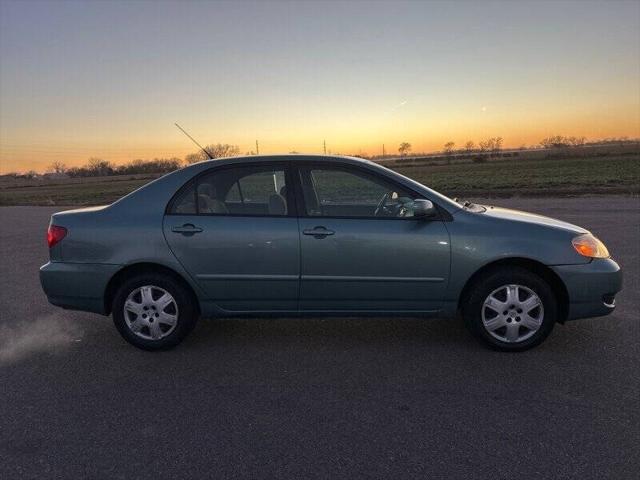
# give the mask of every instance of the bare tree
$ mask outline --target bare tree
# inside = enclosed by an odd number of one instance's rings
[[[450,141],[446,143],[445,143],[443,148],[443,152],[444,152],[447,158],[447,164],[451,164],[451,157],[453,153],[455,145],[455,142],[451,141]]]
[[[101,176],[112,175],[114,172],[114,166],[108,161],[100,158],[92,157],[88,161],[86,168],[89,173],[89,176]]]
[[[560,135],[556,135],[545,138],[539,144],[545,148],[563,148],[569,146],[569,140],[565,137]]]
[[[164,173],[173,171],[179,169],[182,163],[182,160],[176,157],[170,158],[155,158],[151,160],[136,159],[126,164],[120,165],[116,167],[116,174],[129,174],[152,173]]]
[[[586,141],[586,137],[582,136],[578,137],[573,136],[567,137],[560,135],[554,135],[546,138],[540,141],[540,145],[546,148],[558,148],[577,147],[581,147],[585,145]]]
[[[455,146],[455,142],[451,141],[448,142],[444,144],[444,148],[443,150],[445,154],[450,155],[452,154]]]
[[[474,151],[475,147],[475,143],[472,141],[471,141],[466,142],[464,149],[465,148],[466,153],[471,153]]]
[[[217,143],[219,144],[212,144],[205,146],[205,150],[210,153],[213,158],[229,157],[237,155],[240,153],[239,146],[235,145]],[[198,151],[198,152],[190,154],[185,157],[185,162],[190,164],[209,159],[207,154],[202,151]]]
[[[402,142],[399,146],[398,150],[401,156],[404,156],[410,151],[412,147],[410,143],[406,142]]]
[[[492,154],[497,155],[501,151],[503,142],[503,138],[501,137],[495,137],[490,139],[491,145]]]
[[[583,147],[586,141],[586,137],[582,136],[583,137],[576,137],[572,136],[567,138],[568,143],[572,146],[575,147]]]
[[[47,171],[52,173],[61,174],[66,172],[67,168],[65,164],[61,162],[57,161],[55,161],[48,167]]]
[[[503,142],[503,137],[492,137],[488,139],[479,142],[479,148],[481,152],[491,152],[492,155],[496,155],[501,151]]]

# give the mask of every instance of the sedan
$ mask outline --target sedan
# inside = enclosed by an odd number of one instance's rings
[[[520,211],[454,201],[410,179],[370,161],[346,157],[287,155],[228,158],[198,163],[159,178],[110,205],[59,212],[52,215],[47,236],[51,260],[40,269],[41,283],[50,303],[64,308],[112,315],[115,326],[127,342],[146,350],[166,349],[177,345],[193,328],[199,317],[413,316],[462,317],[471,332],[487,346],[504,351],[522,351],[540,344],[559,322],[610,314],[622,285],[622,272],[601,241],[583,228],[558,220]]]

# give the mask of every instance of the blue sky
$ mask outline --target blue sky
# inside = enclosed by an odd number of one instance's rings
[[[28,164],[39,170],[55,159],[76,165],[95,155],[118,162],[144,157],[183,155],[194,149],[172,124],[177,120],[203,142],[235,142],[246,152],[260,138],[263,153],[294,150],[318,152],[324,138],[334,151],[376,153],[381,145],[410,141],[416,150],[434,150],[450,139],[460,144],[494,135],[504,136],[506,145],[530,144],[549,134],[585,135],[590,137],[640,134],[640,11],[639,2],[30,2],[2,1],[0,11],[0,171],[24,169]]]

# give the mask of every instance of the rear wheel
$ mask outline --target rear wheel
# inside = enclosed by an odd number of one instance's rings
[[[125,281],[115,294],[113,305],[113,318],[115,326],[126,341],[139,348],[147,350],[155,350],[166,349],[173,347],[182,341],[194,327],[197,320],[197,312],[192,297],[186,289],[172,278],[161,274],[142,274],[131,278]]]
[[[507,267],[492,271],[474,283],[463,307],[463,315],[467,326],[476,337],[492,348],[505,351],[523,351],[540,344],[553,329],[557,316],[557,302],[552,290],[546,281],[537,275],[525,269],[517,267]]]

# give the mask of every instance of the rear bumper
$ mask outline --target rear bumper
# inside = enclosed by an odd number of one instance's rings
[[[594,259],[589,264],[555,266],[551,267],[563,281],[567,289],[569,298],[568,320],[608,315],[615,309],[615,296],[622,288],[622,273],[618,264],[611,259]]]
[[[104,296],[108,282],[121,267],[117,265],[56,262],[50,262],[40,267],[40,279],[42,287],[50,303],[66,309],[87,311],[102,314],[106,314],[104,302]]]

